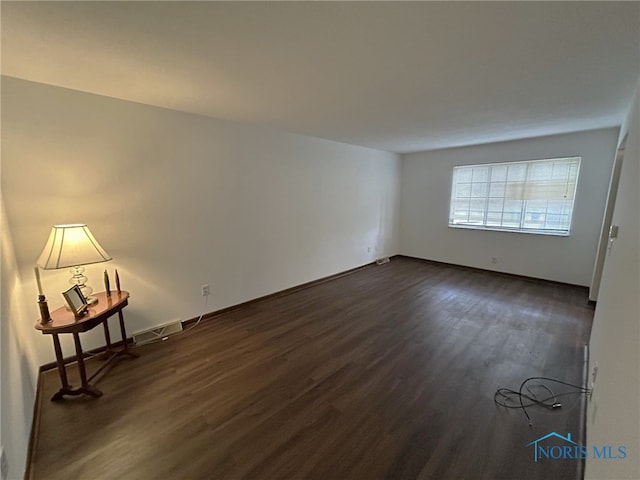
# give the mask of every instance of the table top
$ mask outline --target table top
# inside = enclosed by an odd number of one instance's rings
[[[75,317],[73,313],[65,307],[61,307],[49,313],[52,321],[45,324],[36,323],[35,328],[45,334],[70,333],[88,331],[115,313],[121,310],[128,304],[129,292],[125,291],[110,291],[111,295],[107,296],[106,292],[102,292],[92,295],[99,300],[88,307],[88,312],[81,317]]]

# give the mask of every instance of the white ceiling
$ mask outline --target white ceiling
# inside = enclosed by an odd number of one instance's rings
[[[521,138],[620,125],[639,75],[640,19],[639,2],[254,2],[2,2],[2,71],[3,75],[219,118],[261,124],[282,130],[391,151],[406,152]]]

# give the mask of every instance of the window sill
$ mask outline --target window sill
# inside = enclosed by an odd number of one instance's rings
[[[531,234],[548,236],[569,237],[571,232],[546,231],[542,230],[527,230],[490,227],[467,225],[453,224],[449,224],[448,227],[450,228],[463,229],[483,231],[488,231],[510,233]]]

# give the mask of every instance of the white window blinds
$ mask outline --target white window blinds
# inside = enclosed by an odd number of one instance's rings
[[[580,157],[563,158],[503,163],[462,166],[454,166],[451,197],[449,223],[452,227],[475,228],[564,235],[569,234],[580,165]]]

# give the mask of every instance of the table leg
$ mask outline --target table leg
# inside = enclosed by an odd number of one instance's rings
[[[124,321],[122,310],[119,310],[118,313],[120,327],[122,340],[123,344],[123,350],[128,350],[128,343],[127,338]]]
[[[82,386],[85,387],[87,386],[86,372],[82,349],[78,333],[73,333],[75,347],[80,376]]]
[[[104,352],[98,357],[102,360],[107,360],[113,356],[114,352],[113,352],[111,343],[110,332],[108,322],[108,318],[102,322],[104,331],[104,335],[106,346]]]
[[[89,384],[87,380],[85,363],[82,349],[80,341],[79,334],[74,332],[73,334],[76,353],[77,360],[81,382],[81,388],[78,389],[79,393],[85,393],[92,396],[96,397],[100,397],[102,394],[102,392]]]
[[[71,390],[71,388],[68,382],[66,371],[66,367],[65,367],[60,343],[59,338],[57,334],[52,335],[53,340],[56,359],[57,367],[61,381],[62,387],[50,400],[55,401],[61,399],[63,394]]]
[[[108,323],[108,319],[106,319],[103,323],[104,331],[106,346],[106,350],[109,351],[111,350],[111,342],[109,328]]]
[[[57,334],[52,334],[58,370],[61,380],[62,388],[51,397],[51,401],[55,401],[62,400],[65,395],[72,395],[72,396],[84,394],[90,395],[96,397],[100,397],[102,392],[89,384],[87,381],[83,354],[78,333],[73,333],[78,364],[82,385],[80,388],[74,388],[69,384],[63,358],[60,342]]]
[[[131,352],[128,347],[127,335],[126,333],[123,315],[122,310],[119,310],[118,312],[121,334],[123,345],[123,349],[118,353],[127,355],[134,358],[138,358],[138,354]]]

